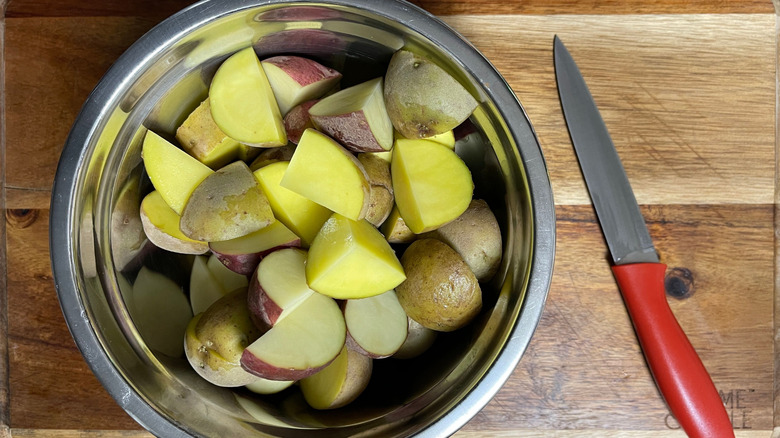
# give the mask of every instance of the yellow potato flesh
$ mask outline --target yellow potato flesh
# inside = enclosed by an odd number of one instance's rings
[[[217,242],[212,242],[210,245],[213,250],[226,254],[250,254],[265,251],[283,245],[292,243],[300,238],[281,222],[276,220],[269,225],[257,231],[235,239]]]
[[[341,392],[343,386],[346,381],[348,364],[348,358],[346,346],[344,346],[338,356],[325,368],[312,376],[302,379],[300,383],[301,389],[308,404],[315,409],[328,409]]]
[[[372,371],[372,360],[350,349],[345,346],[334,360],[326,367],[315,374],[300,381],[301,390],[307,403],[313,408],[322,410],[327,409],[335,409],[347,405],[356,399],[367,387]]]
[[[191,239],[183,234],[179,227],[180,217],[165,201],[162,197],[159,191],[153,191],[146,196],[142,202],[141,206],[150,222],[161,231],[170,236],[185,242],[206,244],[206,242]]]
[[[239,157],[239,149],[248,147],[227,136],[214,122],[210,108],[210,103],[207,98],[193,111],[176,131],[176,138],[184,150],[201,162],[213,169],[217,169],[233,161]]]
[[[406,277],[400,263],[393,250],[379,231],[366,220],[354,221],[335,213],[323,226],[311,246],[306,267],[306,276],[310,287],[319,293],[340,299],[363,298],[380,294],[398,286]]]
[[[449,130],[449,131],[426,138],[426,140],[434,141],[444,145],[450,148],[450,149],[454,149],[455,145],[455,141],[454,134],[453,130]]]
[[[450,148],[454,150],[455,144],[454,130],[448,130],[448,131],[435,135],[421,139],[427,140],[434,141]],[[408,139],[395,129],[394,134],[394,139]],[[392,157],[388,154],[388,158]]]
[[[294,233],[302,239],[303,243],[307,246],[311,244],[323,223],[329,218],[332,212],[326,208],[304,197],[281,186],[280,183],[289,165],[288,161],[278,161],[265,166],[254,172],[255,177],[260,183],[268,199],[275,217]]]
[[[265,73],[252,47],[248,47],[234,54],[223,62],[215,74],[208,93],[211,104],[211,113],[216,124],[228,136],[242,143],[257,146],[284,146],[287,142],[286,133],[280,111]]]
[[[329,137],[313,129],[307,129],[302,136],[281,182],[281,186],[348,218],[358,220],[364,218],[368,210],[370,191],[368,178],[363,167],[353,154]]]
[[[432,230],[455,219],[467,209],[473,194],[473,183],[469,169],[456,153],[448,147],[429,140],[416,140],[398,139],[395,144],[391,166],[391,171],[396,203],[401,216],[411,231],[416,234]]]
[[[145,137],[142,150],[142,154],[146,171],[153,185],[165,201],[174,211],[177,215],[181,214],[191,194],[200,183],[213,172],[210,168],[161,137],[152,131],[148,131]]]

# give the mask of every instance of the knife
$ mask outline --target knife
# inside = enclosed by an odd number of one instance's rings
[[[671,412],[685,432],[692,437],[734,437],[734,432],[724,405],[706,369],[673,314],[666,300],[664,289],[665,264],[661,264],[619,157],[599,111],[574,60],[559,38],[554,36],[554,63],[560,102],[574,148],[594,207],[614,263],[612,268],[639,341],[654,379]]]

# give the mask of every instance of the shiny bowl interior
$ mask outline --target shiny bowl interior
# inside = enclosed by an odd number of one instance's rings
[[[509,377],[524,352],[541,315],[551,279],[555,241],[552,194],[544,160],[530,122],[510,88],[482,55],[442,21],[403,1],[362,1],[340,0],[318,3],[286,1],[231,0],[202,2],[185,9],[150,31],[117,60],[90,96],[74,124],[59,163],[52,200],[50,232],[52,263],[59,299],[70,330],[87,362],[110,394],[137,421],[157,436],[410,436],[445,436],[453,433],[483,408]],[[485,307],[475,322],[461,330],[440,336],[432,350],[414,360],[377,359],[371,384],[356,402],[335,411],[318,412],[309,408],[296,390],[262,398],[245,391],[215,388],[195,375],[184,357],[169,357],[149,347],[130,315],[122,299],[142,265],[163,273],[187,289],[192,258],[158,250],[145,242],[138,215],[139,200],[151,190],[140,156],[141,141],[147,128],[172,139],[175,129],[207,94],[209,82],[218,64],[233,52],[253,44],[259,56],[292,53],[311,57],[344,73],[343,86],[382,75],[392,53],[402,47],[409,47],[436,60],[472,91],[481,103],[471,119],[477,130],[457,142],[456,150],[473,172],[476,197],[487,200],[499,220],[504,240],[504,258],[498,275],[483,287]]]

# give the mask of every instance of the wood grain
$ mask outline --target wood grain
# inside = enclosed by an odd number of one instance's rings
[[[6,244],[6,231],[5,219],[0,225],[0,438],[7,438],[10,434],[10,406],[8,358],[7,331],[8,326],[7,319],[7,305]],[[0,208],[5,214],[5,170],[6,166],[5,147],[5,87],[4,80],[0,87],[0,112],[4,113],[0,121]],[[5,19],[0,21],[0,69],[5,70]]]
[[[534,14],[587,14],[610,15],[616,14],[715,13],[774,13],[771,0],[658,0],[651,1],[639,0],[525,0],[521,1],[483,0],[411,0],[412,3],[436,15],[474,15],[478,14],[495,15]],[[53,2],[42,0],[10,0],[7,5],[6,16],[14,18],[19,17],[44,16],[61,17],[106,16],[138,16],[165,17],[191,4],[190,0],[136,0],[131,2],[120,0],[107,0],[100,2],[86,2],[75,0],[68,0]]]
[[[521,429],[559,430],[566,429],[665,430],[670,420],[645,365],[609,267],[606,248],[590,206],[558,206],[558,246],[552,287],[542,320],[528,350],[510,380],[491,403],[463,429],[469,433]],[[735,418],[735,427],[765,431],[772,428],[773,372],[772,338],[773,264],[773,205],[677,205],[644,207],[643,211],[663,261],[671,267],[687,268],[694,274],[695,293],[685,300],[671,302],[672,308],[722,393]],[[46,211],[15,212],[8,229],[10,387],[13,398],[10,421],[14,428],[133,429],[139,427],[109,398],[87,368],[69,336],[54,295],[47,258]]]
[[[106,17],[97,19],[59,18],[6,19],[5,39],[6,43],[5,95],[6,115],[6,158],[13,166],[7,166],[5,176],[7,203],[10,208],[48,208],[51,187],[59,156],[70,128],[79,110],[95,85],[117,57],[157,21],[143,18],[117,18]]]
[[[551,55],[553,35],[558,34],[573,55],[585,77],[611,134],[639,202],[647,204],[694,203],[773,203],[774,162],[766,158],[774,155],[774,112],[775,64],[774,46],[765,42],[774,35],[774,15],[637,16],[615,17],[591,16],[565,17],[558,16],[482,17],[453,17],[446,19],[488,57],[505,78],[523,104],[538,134],[548,165],[557,204],[583,204],[589,201],[559,105]]]
[[[443,17],[485,53],[515,90],[535,127],[547,161],[556,200],[558,238],[553,283],[541,322],[528,350],[506,386],[457,436],[463,437],[542,436],[573,437],[680,436],[649,376],[608,264],[606,247],[592,212],[558,105],[551,57],[552,35],[561,35],[586,76],[617,145],[664,263],[691,271],[695,291],[689,298],[669,302],[713,377],[741,438],[768,436],[774,422],[774,375],[773,326],[775,222],[775,18],[769,1],[600,0],[454,1],[416,0],[418,4]],[[112,62],[138,37],[171,12],[190,3],[184,0],[91,2],[31,0],[10,0],[5,6],[4,123],[0,207],[5,208],[5,244],[0,249],[4,286],[0,292],[0,335],[0,386],[0,437],[149,437],[102,389],[73,343],[58,306],[49,267],[47,212],[56,162],[69,128],[86,96]],[[4,339],[8,343],[7,373],[2,356]]]
[[[775,72],[773,46],[765,40],[775,33],[772,15],[707,15],[703,16],[629,16],[613,17],[583,16],[451,17],[446,19],[485,53],[517,93],[538,133],[549,168],[557,204],[581,204],[589,202],[558,105],[551,56],[551,38],[557,32],[578,59],[617,146],[640,203],[772,203],[773,161],[765,159],[774,151],[773,121]],[[70,126],[90,91],[114,59],[154,22],[148,19],[100,17],[96,18],[41,18],[9,19],[7,29],[7,160],[15,165],[6,169],[7,201],[9,208],[47,208],[56,164]],[[29,126],[46,126],[51,128],[31,130]],[[33,153],[35,160],[24,159]]]
[[[6,215],[7,227],[8,303],[9,385],[12,401],[10,408],[10,423],[13,427],[53,429],[139,429],[138,424],[133,421],[106,392],[88,367],[71,337],[61,312],[54,287],[48,255],[48,210],[8,210]]]
[[[521,436],[527,438],[596,438],[625,437],[627,433],[622,431],[618,432],[610,430],[578,431],[542,431],[526,429],[508,432],[494,431],[486,433],[460,431],[453,436],[459,438],[512,438]],[[151,434],[141,431],[125,431],[57,430],[13,429],[13,437],[20,438],[151,438]],[[630,436],[634,438],[686,438],[685,434],[680,431],[630,431]],[[736,438],[767,438],[769,435],[767,431],[735,431]]]

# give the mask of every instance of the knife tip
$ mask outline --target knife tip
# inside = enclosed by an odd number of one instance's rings
[[[553,48],[554,50],[558,48],[559,47],[564,47],[564,45],[556,33],[554,36],[554,43]]]

